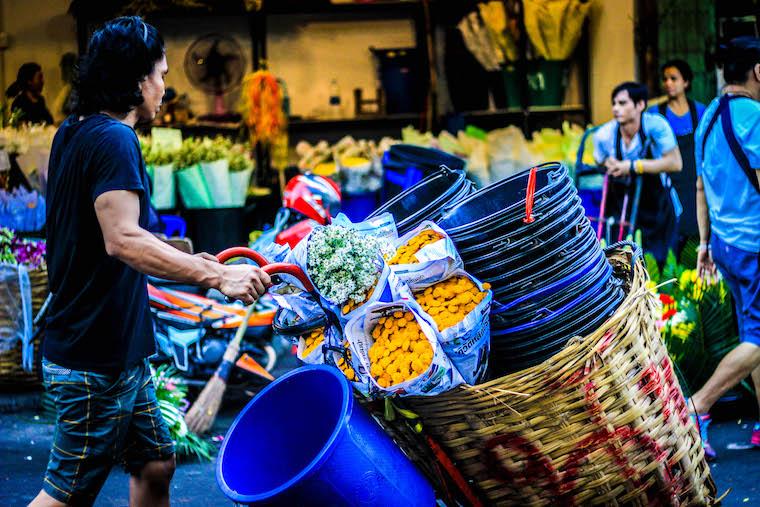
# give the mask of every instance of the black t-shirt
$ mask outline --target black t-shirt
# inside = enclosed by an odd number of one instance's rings
[[[52,125],[53,119],[46,106],[44,98],[40,96],[37,102],[32,102],[24,92],[13,100],[11,107],[11,111],[19,109],[23,112],[20,121],[32,124],[37,124],[46,123]]]
[[[149,207],[149,182],[137,137],[133,129],[105,115],[97,114],[78,120],[72,116],[63,123],[55,136],[50,155],[47,193],[47,256],[50,290],[54,294],[48,315],[44,354],[50,361],[68,368],[98,372],[118,372],[129,368],[156,351],[148,300],[146,276],[106,253],[101,229],[95,213],[94,202],[99,195],[112,190],[128,190],[138,192],[140,201],[139,225],[144,228],[148,225]]]

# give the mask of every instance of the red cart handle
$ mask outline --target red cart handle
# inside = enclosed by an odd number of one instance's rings
[[[293,276],[301,283],[306,291],[311,292],[315,290],[313,285],[301,268],[294,264],[284,263],[269,263],[267,259],[259,253],[249,248],[243,247],[232,247],[221,252],[216,256],[220,263],[224,263],[231,259],[239,257],[250,259],[257,263],[262,269],[266,273],[271,276],[278,274],[284,274]]]
[[[314,292],[315,288],[302,269],[295,264],[283,263],[273,263],[267,265],[262,268],[264,272],[271,276],[278,274],[286,274],[295,277],[303,286],[306,291],[310,292]]]
[[[246,258],[253,261],[261,267],[268,265],[269,261],[262,255],[256,251],[245,247],[232,247],[221,252],[216,255],[217,258],[220,263],[226,263],[228,260],[239,257]]]

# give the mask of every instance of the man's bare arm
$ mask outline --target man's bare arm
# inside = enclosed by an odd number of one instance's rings
[[[166,244],[138,225],[140,212],[139,197],[135,192],[118,190],[102,193],[95,201],[95,210],[103,234],[106,252],[139,271],[148,275],[217,289],[229,296],[250,304],[265,291],[270,282],[268,275],[256,267],[248,265],[225,266],[205,258],[184,253]]]

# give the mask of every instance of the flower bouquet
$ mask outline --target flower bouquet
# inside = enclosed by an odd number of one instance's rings
[[[176,198],[174,176],[176,151],[168,150],[160,147],[152,143],[150,137],[141,137],[140,140],[142,152],[148,174],[151,179],[153,186],[151,196],[151,201],[155,208],[160,210],[174,208],[176,204]]]
[[[175,452],[179,458],[192,458],[202,461],[211,461],[215,448],[211,443],[189,430],[184,419],[184,413],[190,405],[186,399],[188,388],[173,366],[163,364],[152,370],[156,391],[156,395],[162,415],[169,428],[170,434],[175,444]]]
[[[340,307],[348,305],[360,305],[365,301],[378,282],[384,266],[381,254],[380,242],[377,238],[365,235],[352,228],[339,225],[331,225],[315,230],[308,238],[307,273],[324,299],[333,305]]]
[[[723,357],[739,343],[735,327],[733,309],[730,292],[724,280],[708,281],[699,278],[696,271],[677,261],[675,256],[671,251],[662,270],[657,267],[657,263],[650,255],[646,256],[651,280],[649,289],[658,291],[663,310],[658,324],[664,342],[673,362],[682,387],[686,395],[703,385]],[[676,283],[666,284],[675,278]]]
[[[250,146],[246,144],[233,144],[230,148],[228,153],[230,194],[232,207],[244,206],[254,167],[254,162],[252,158]]]
[[[201,170],[212,199],[214,207],[221,208],[231,207],[232,203],[231,192],[231,187],[229,175],[229,162],[227,158],[230,149],[232,145],[231,141],[222,137],[217,137],[213,139],[207,138],[203,138],[196,147],[200,161]]]
[[[179,192],[186,208],[213,208],[214,204],[201,167],[202,155],[198,147],[198,141],[192,138],[188,138],[183,141],[181,146],[177,153],[176,165],[177,169],[177,180]]]

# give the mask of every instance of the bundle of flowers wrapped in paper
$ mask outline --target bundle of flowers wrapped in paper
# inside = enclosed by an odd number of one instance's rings
[[[179,192],[186,208],[211,208],[240,207],[244,205],[254,166],[250,146],[246,144],[236,143],[229,139],[219,136],[215,138],[185,138],[178,148],[172,149],[153,143],[150,137],[140,139],[147,170],[153,182],[152,202],[157,209],[166,209],[175,207],[175,197],[174,174],[176,173]]]
[[[215,450],[214,445],[188,429],[184,419],[184,414],[189,407],[189,403],[186,398],[188,393],[188,386],[173,366],[161,365],[152,371],[158,403],[163,418],[167,424],[171,437],[174,442],[176,451],[179,458],[192,458],[202,461],[211,461]]]
[[[317,228],[297,245],[289,257],[290,261],[302,267],[318,292],[321,303],[340,325],[325,335],[321,328],[299,338],[299,358],[309,363],[322,362],[339,367],[361,392],[372,396],[411,395],[431,395],[446,391],[464,382],[474,384],[483,378],[486,369],[490,340],[488,313],[492,296],[488,285],[483,285],[461,269],[461,260],[449,237],[432,223],[426,223],[399,239],[391,216],[386,214],[366,222],[352,223],[340,214],[332,225]],[[414,276],[409,276],[408,266],[415,266]]]
[[[382,296],[382,291],[377,291],[378,287],[388,283],[389,270],[382,259],[379,239],[361,233],[355,229],[341,225],[332,225],[317,229],[307,238],[306,257],[307,273],[322,297],[330,304],[334,306],[340,316],[348,316],[365,303],[376,300]]]
[[[651,278],[649,289],[657,293],[661,306],[661,316],[657,323],[661,335],[676,369],[682,388],[687,393],[701,386],[720,361],[738,342],[733,320],[733,309],[730,292],[724,280],[717,278],[701,279],[696,270],[677,260],[671,252],[661,270],[649,255],[648,268]],[[692,267],[695,259],[684,259]],[[693,250],[686,247],[684,251]]]

